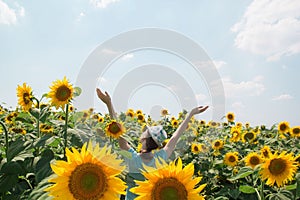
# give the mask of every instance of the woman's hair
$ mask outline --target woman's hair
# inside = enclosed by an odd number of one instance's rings
[[[146,142],[146,150],[145,148],[143,152],[143,150],[140,152],[144,153],[147,153],[152,151],[153,150],[158,148],[159,147],[155,141],[154,141],[152,137],[147,137],[149,138],[144,138]]]

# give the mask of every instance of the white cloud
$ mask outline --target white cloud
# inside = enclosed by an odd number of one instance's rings
[[[203,94],[197,94],[195,95],[198,102],[202,102],[207,99],[207,96]]]
[[[286,55],[291,55],[300,53],[300,36],[299,38],[300,30],[300,0],[254,0],[248,7],[241,20],[232,27],[232,31],[237,33],[235,40],[235,46],[239,48],[259,55],[263,55],[267,57],[267,61],[275,61]]]
[[[110,4],[118,2],[120,0],[90,0],[90,3],[96,7],[99,8],[105,8]]]
[[[19,17],[24,17],[25,15],[25,9],[18,4],[16,2],[15,6],[17,10],[10,8],[6,3],[1,0],[0,1],[0,24],[4,24],[8,25],[12,24],[16,24],[18,16]]]
[[[238,83],[234,83],[230,78],[223,78],[222,80],[225,92],[226,97],[232,97],[251,96],[258,96],[262,94],[264,92],[265,88],[264,84],[262,83],[263,77],[264,76],[257,76],[252,79],[254,80],[247,81],[243,81]]]
[[[86,16],[85,13],[86,12],[81,11],[83,12],[80,12],[76,19],[77,22],[79,22],[83,19],[82,18]]]
[[[213,62],[217,69],[219,69],[223,67],[227,64],[225,61],[220,61],[214,60]]]
[[[285,100],[289,100],[294,98],[290,95],[288,94],[283,94],[272,98],[272,100],[276,101]]]
[[[240,101],[232,103],[232,105],[231,106],[234,111],[239,111],[243,109],[244,107],[245,109],[245,105],[241,102]]]
[[[124,61],[128,61],[134,57],[134,55],[132,54],[127,54],[121,57],[123,58],[120,58]]]

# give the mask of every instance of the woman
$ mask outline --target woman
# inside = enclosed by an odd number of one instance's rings
[[[173,152],[178,141],[180,137],[186,128],[192,116],[204,112],[209,106],[201,106],[193,109],[188,113],[186,117],[180,125],[172,135],[172,136],[166,145],[162,148],[154,153],[151,151],[163,146],[162,145],[162,142],[168,137],[162,126],[157,126],[147,127],[145,131],[141,134],[140,140],[142,144],[141,152],[137,153],[128,143],[124,138],[120,137],[118,140],[120,148],[131,153],[131,158],[124,158],[127,164],[129,169],[129,173],[127,175],[127,184],[128,186],[126,194],[126,200],[133,200],[137,196],[129,191],[135,184],[134,180],[145,180],[144,176],[142,175],[140,170],[143,169],[142,165],[144,164],[148,166],[155,167],[155,158],[159,158],[165,160],[167,160]],[[106,105],[108,109],[111,118],[116,119],[116,114],[113,107],[112,103],[111,98],[107,92],[103,93],[98,87],[96,90],[98,96]]]

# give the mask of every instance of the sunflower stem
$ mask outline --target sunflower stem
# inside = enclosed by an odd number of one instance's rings
[[[39,111],[38,113],[37,124],[36,131],[37,129],[37,137],[40,138],[40,102],[37,98],[33,97],[32,96],[31,100],[35,100],[37,104],[37,106],[36,106]]]
[[[265,185],[264,181],[261,181],[261,185],[260,198],[261,200],[265,200],[264,193],[264,183]]]
[[[64,134],[64,156],[66,156],[67,141],[67,136],[68,122],[68,116],[69,108],[69,104],[66,104],[66,109],[65,113],[66,113],[65,119]]]
[[[2,126],[5,133],[5,142],[6,140],[5,144],[6,148],[5,149],[6,158],[8,159],[8,151],[9,146],[8,139],[8,133],[7,129],[5,125],[1,120],[0,122],[1,126]],[[6,160],[8,161],[10,160]]]

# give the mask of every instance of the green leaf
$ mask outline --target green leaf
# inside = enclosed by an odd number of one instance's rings
[[[26,149],[26,146],[30,145],[27,143],[23,143],[25,142],[21,139],[23,138],[17,138],[17,140],[10,143],[8,148],[7,159],[9,161],[11,160],[16,156]]]
[[[10,162],[8,162],[4,164],[3,165],[0,171],[2,173],[8,175],[18,175],[22,170],[21,166],[19,165],[20,164],[14,161]]]
[[[247,194],[251,194],[256,192],[254,188],[252,186],[246,185],[242,185],[239,187],[239,191],[240,191]]]
[[[297,173],[296,178],[296,182],[297,186],[296,191],[296,197],[299,198],[300,198],[300,173]]]
[[[254,172],[251,168],[247,167],[242,167],[244,168],[241,168],[239,172],[234,176],[228,179],[230,181],[234,181],[239,179],[244,178],[254,173]]]
[[[37,183],[38,183],[46,177],[47,177],[52,174],[52,170],[50,166],[50,162],[53,158],[54,160],[54,153],[49,149],[45,149],[47,150],[44,150],[41,157],[39,161],[37,162],[35,172],[36,170],[36,179]]]
[[[50,182],[47,181],[52,178],[53,178],[53,174],[52,176],[46,178],[41,181],[31,192],[28,197],[28,199],[37,200],[49,200],[53,199],[53,197],[48,195],[48,192],[43,191],[48,187],[52,185]]]
[[[297,184],[292,184],[294,185],[289,185],[285,186],[285,189],[288,190],[295,190],[297,188]]]
[[[30,110],[29,108],[29,113],[35,118],[38,120],[39,120],[40,113],[39,109],[35,108],[31,108]]]
[[[4,174],[0,176],[0,193],[5,193],[7,192],[17,184],[18,180],[18,176],[17,174],[7,175],[9,174]]]
[[[76,97],[80,95],[82,91],[83,90],[79,87],[74,87],[74,94],[73,92],[74,97]]]

